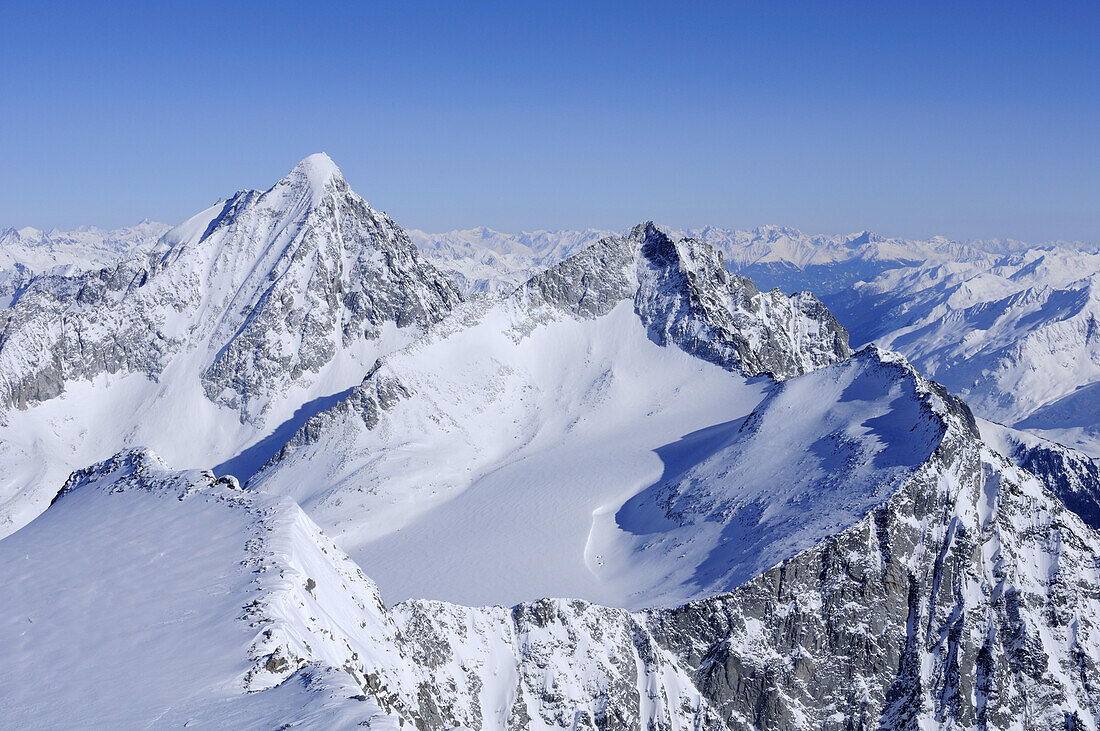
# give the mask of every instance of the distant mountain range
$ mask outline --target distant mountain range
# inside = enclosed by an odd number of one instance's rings
[[[1100,474],[1095,456],[1097,252],[1084,246],[807,236],[789,229],[671,231],[645,220],[629,230],[504,235],[484,229],[436,235],[407,232],[356,194],[326,154],[308,156],[267,191],[240,191],[168,231],[148,222],[125,233],[5,233],[3,275],[11,282],[0,323],[0,584],[13,588],[0,613],[0,718],[13,727],[127,727],[586,729],[1096,728],[1100,722]]]

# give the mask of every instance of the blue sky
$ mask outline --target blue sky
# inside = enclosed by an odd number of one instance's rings
[[[828,234],[869,228],[892,235],[1100,240],[1100,3],[648,3],[644,2],[526,3],[11,3],[1,0],[4,37],[0,49],[0,226],[125,225],[147,217],[174,223],[239,188],[267,188],[304,155],[324,149],[336,160],[355,189],[406,227],[436,230],[486,225],[504,230],[592,227],[624,228],[648,217],[673,226],[782,224]]]

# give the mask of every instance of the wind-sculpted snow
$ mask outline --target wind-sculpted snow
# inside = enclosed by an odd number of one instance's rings
[[[1100,537],[1035,478],[983,442],[970,409],[894,355],[868,348],[854,358],[783,383],[747,418],[718,424],[659,450],[665,473],[615,508],[596,509],[586,551],[589,569],[622,596],[665,604],[698,596],[679,607],[646,612],[646,634],[672,654],[727,728],[750,729],[955,726],[961,728],[1095,728],[1100,717],[1096,682],[1100,647]],[[460,519],[405,527],[425,532],[446,570],[462,583],[499,570],[490,551],[474,562],[459,547],[475,538],[478,528]],[[524,529],[503,542],[517,554],[533,545],[541,563],[560,561],[565,549],[545,550],[537,536],[544,526],[557,534],[556,505],[540,504],[531,523],[515,510],[532,493],[522,492],[495,521],[518,520]],[[444,658],[470,621],[431,619],[429,609],[450,617],[447,604],[410,602]],[[551,463],[533,459],[526,470],[507,472],[503,484],[516,491]],[[1050,461],[1044,483],[1075,479],[1062,462]],[[387,560],[414,555],[419,544],[407,540]],[[539,492],[570,479],[561,465]],[[617,627],[628,615],[611,612],[603,624]],[[587,485],[598,485],[606,478],[593,469]],[[572,452],[584,470],[598,464]]]
[[[936,449],[944,433],[942,389],[922,380],[907,365],[871,348],[843,363],[779,385],[744,421],[685,438],[684,444],[667,447],[662,478],[624,503],[613,517],[619,532],[605,532],[606,544],[592,547],[602,556],[607,577],[646,587],[650,603],[670,604],[729,591],[754,576],[858,522],[875,507],[890,497]]]
[[[0,522],[10,535],[0,541],[0,585],[13,588],[0,615],[0,718],[11,727],[351,727],[442,729],[614,729],[1097,728],[1100,723],[1100,471],[1089,457],[1019,430],[975,419],[967,405],[896,354],[874,346],[850,355],[847,332],[815,295],[763,291],[734,268],[778,279],[836,275],[831,297],[855,287],[887,314],[880,334],[941,366],[950,390],[972,394],[983,409],[1024,409],[1015,426],[1052,431],[1072,418],[1091,425],[1094,288],[1085,253],[1019,251],[1014,241],[980,249],[939,239],[914,245],[871,235],[811,238],[789,230],[666,232],[646,223],[622,235],[545,233],[492,243],[493,231],[418,240],[473,298],[418,253],[408,235],[352,192],[330,159],[314,155],[269,190],[237,193],[106,268],[30,277],[0,316]]]
[[[658,617],[658,635],[667,637],[684,662],[695,666],[697,685],[733,728],[985,728],[1058,729],[1097,728],[1100,709],[1096,696],[1100,653],[1098,536],[1043,489],[1035,479],[969,437],[955,423],[934,456],[882,506],[848,530],[751,581],[732,594],[688,605]]]
[[[472,602],[512,602],[542,591],[634,606],[654,598],[652,585],[606,581],[592,524],[661,474],[660,448],[690,433],[746,415],[775,381],[836,362],[848,356],[845,332],[813,297],[788,298],[777,292],[762,295],[747,280],[725,274],[719,253],[695,241],[674,241],[650,224],[640,226],[628,237],[607,237],[527,282],[506,299],[471,302],[410,347],[388,356],[340,403],[312,417],[251,483],[296,498],[399,598],[423,596]],[[422,542],[428,538],[447,541],[446,560],[437,560]],[[469,576],[468,567],[490,555],[497,569]],[[529,525],[543,523],[534,540]],[[546,562],[547,554],[562,555],[562,561]],[[471,529],[455,534],[456,523]]]
[[[381,608],[373,585],[324,537],[291,501],[245,492],[230,478],[217,480],[208,471],[173,472],[149,452],[132,451],[73,474],[50,508],[32,524],[0,542],[2,582],[20,590],[8,595],[0,624],[7,660],[0,669],[0,708],[6,726],[32,728],[83,726],[125,728],[190,724],[271,728],[296,718],[320,725],[346,725],[387,712],[411,715],[415,690],[407,673],[391,674],[402,662],[392,625]],[[371,703],[360,704],[323,686],[365,687],[371,681],[377,689]]]
[[[377,358],[414,340],[461,301],[453,283],[421,257],[406,235],[387,215],[372,210],[348,185],[332,161],[322,154],[306,158],[268,192],[243,191],[165,233],[157,251],[102,269],[73,276],[40,276],[31,281],[13,306],[0,312],[0,456],[8,467],[0,483],[0,523],[7,533],[44,506],[42,488],[71,470],[129,446],[152,446],[178,467],[218,464],[239,456],[284,425],[308,418],[310,406],[354,386]],[[63,406],[66,398],[82,407]]]
[[[870,350],[851,361],[791,382],[745,423],[744,432],[762,435],[784,407],[783,394],[802,380],[809,391],[866,397],[896,376],[898,390],[885,402],[900,412],[896,429],[834,406],[834,426],[876,445],[868,459],[904,462],[927,446],[933,451],[906,472],[870,511],[727,593],[671,608],[635,613],[574,600],[540,600],[504,607],[471,608],[422,599],[384,608],[373,583],[291,502],[202,472],[173,473],[149,453],[129,452],[75,474],[41,518],[0,543],[0,582],[20,586],[0,620],[0,639],[13,655],[0,669],[0,711],[13,725],[68,725],[77,713],[85,725],[340,726],[506,729],[551,728],[607,729],[1096,728],[1100,712],[1100,561],[1100,537],[1031,477],[982,442],[967,407],[896,359]],[[907,442],[906,419],[918,420],[920,449]],[[790,525],[790,535],[816,535],[813,527]],[[117,679],[142,677],[142,694]]]

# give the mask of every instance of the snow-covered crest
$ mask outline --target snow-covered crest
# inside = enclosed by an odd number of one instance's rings
[[[243,191],[193,217],[163,236],[163,249],[100,270],[71,277],[51,276],[32,279],[13,307],[0,312],[0,418],[10,431],[0,444],[10,468],[0,482],[0,500],[9,500],[27,486],[39,491],[32,497],[4,507],[0,519],[10,530],[45,505],[41,487],[70,469],[104,457],[127,445],[153,446],[175,466],[215,465],[238,455],[310,405],[354,386],[378,356],[411,342],[461,300],[452,283],[420,256],[402,229],[352,191],[330,158],[322,154],[309,157],[266,192]],[[64,447],[48,455],[38,432],[45,429],[59,435]],[[74,414],[57,401],[62,394],[86,404]],[[109,421],[83,421],[82,414],[95,412]],[[46,427],[54,410],[65,423]],[[51,479],[42,481],[44,465]]]
[[[0,636],[36,662],[4,665],[36,673],[31,696],[0,703],[11,720],[79,704],[88,718],[124,725],[165,722],[350,725],[362,721],[379,728],[404,721],[425,729],[472,728],[636,727],[741,729],[844,728],[846,723],[1011,728],[1023,716],[1031,727],[1095,727],[1099,709],[1092,694],[1100,636],[1097,630],[1100,538],[1034,480],[981,442],[966,408],[892,354],[869,350],[848,361],[787,382],[737,430],[751,438],[767,431],[796,390],[871,397],[868,378],[914,390],[914,418],[927,421],[927,458],[901,475],[886,498],[866,515],[721,596],[636,614],[577,601],[547,600],[478,609],[431,601],[412,601],[386,611],[374,586],[293,504],[203,473],[173,474],[147,452],[127,453],[75,475],[64,495],[33,525],[0,543],[0,574],[24,588],[0,622]],[[898,435],[872,424],[866,460],[877,464],[890,449],[912,449],[910,432]],[[147,693],[128,693],[112,678],[141,672]],[[864,415],[834,411],[835,426],[855,435]],[[59,575],[77,602],[51,599]],[[52,630],[77,625],[84,629],[62,644]],[[73,672],[73,659],[96,663],[95,671]],[[26,563],[30,555],[56,568],[48,573]],[[887,410],[908,396],[886,393]],[[104,643],[129,651],[103,657]],[[35,688],[49,693],[49,704],[36,701]],[[111,628],[128,627],[122,639]]]
[[[1100,538],[1079,516],[1095,506],[1096,465],[1079,455],[975,418],[964,404],[891,352],[871,347],[849,358],[846,333],[816,297],[760,291],[748,278],[729,272],[718,247],[644,224],[624,235],[603,236],[499,297],[461,303],[455,288],[417,254],[405,233],[352,192],[330,159],[313,155],[267,192],[245,191],[176,227],[154,252],[92,274],[35,279],[0,322],[0,382],[28,408],[7,409],[0,443],[9,485],[43,485],[42,506],[58,483],[48,474],[130,445],[162,444],[166,459],[137,448],[75,473],[40,519],[0,543],[0,583],[22,589],[0,621],[0,642],[17,657],[0,685],[22,691],[33,671],[28,696],[0,696],[3,717],[30,724],[32,715],[79,707],[102,724],[308,725],[443,728],[767,728],[1096,726]],[[1014,293],[1012,322],[1075,319],[1080,298],[1052,293]],[[387,611],[376,585],[298,508],[297,500],[393,595],[518,605],[477,608],[417,598]],[[887,260],[891,242],[864,234],[845,241],[842,262]],[[1050,261],[1029,252],[1003,260],[1002,280],[1049,276]],[[245,473],[277,454],[245,491],[233,478],[167,466],[209,466]],[[759,233],[779,253],[798,233],[775,229]],[[148,677],[146,696],[127,694],[115,677]],[[947,305],[958,310],[980,282],[969,280]]]

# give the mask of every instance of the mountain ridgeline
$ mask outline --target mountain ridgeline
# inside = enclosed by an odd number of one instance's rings
[[[764,291],[731,267],[787,274],[835,265],[912,282],[953,277],[907,257],[985,256],[938,239],[917,250],[870,234],[812,241],[787,230],[676,233],[645,222],[623,233],[538,234],[477,249],[493,232],[411,236],[353,192],[329,157],[310,155],[268,191],[240,191],[149,242],[144,228],[117,260],[98,248],[94,267],[21,269],[0,322],[0,584],[19,587],[0,614],[0,643],[13,653],[0,668],[0,715],[13,725],[196,726],[457,729],[1096,729],[1100,725],[1100,473],[1088,455],[986,419],[899,354],[874,344],[852,351],[848,331],[813,293]],[[1088,308],[1051,290],[1015,298],[1021,319],[1055,301],[1076,333]],[[984,311],[963,288],[932,318],[913,318],[913,331],[944,331],[954,305],[970,322]],[[1036,277],[1040,264],[1008,243],[991,270],[1004,279]]]
[[[68,381],[93,379],[101,373],[132,372],[158,378],[173,359],[189,351],[203,350],[201,377],[204,391],[213,400],[239,410],[243,419],[258,419],[271,398],[305,375],[317,375],[339,350],[353,347],[358,341],[379,339],[386,323],[401,328],[424,328],[445,316],[461,298],[452,284],[421,257],[404,232],[385,215],[374,211],[352,190],[326,155],[315,155],[303,161],[267,192],[245,191],[183,223],[163,236],[166,250],[73,278],[51,276],[35,279],[14,305],[0,314],[0,366],[6,374],[0,404],[22,408],[60,395]]]

